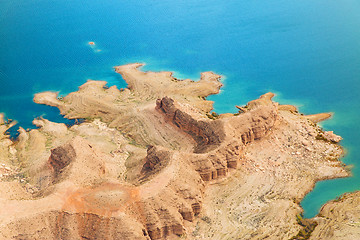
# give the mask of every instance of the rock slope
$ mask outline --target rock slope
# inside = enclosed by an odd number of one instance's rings
[[[360,192],[356,192],[354,193],[346,194],[324,205],[320,211],[319,215],[313,219],[318,222],[318,225],[313,232],[310,239],[327,239],[331,240],[336,239],[342,240],[349,239],[359,239],[360,233]]]

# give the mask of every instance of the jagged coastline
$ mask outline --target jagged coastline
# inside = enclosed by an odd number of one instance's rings
[[[144,72],[139,69],[143,64],[136,63],[114,67],[129,85],[126,89],[106,88],[106,82],[89,80],[76,91],[60,99],[54,92],[37,93],[33,98],[36,103],[57,107],[64,116],[71,119],[82,118],[88,121],[70,127],[43,119],[35,119],[34,124],[40,128],[29,131],[20,128],[18,140],[13,143],[4,132],[11,126],[0,117],[0,172],[0,200],[2,207],[0,211],[0,239],[177,239],[181,237],[188,239],[289,239],[297,235],[303,228],[296,217],[302,212],[299,202],[313,187],[316,181],[333,178],[345,177],[350,175],[339,160],[344,150],[337,144],[342,138],[331,132],[325,132],[315,124],[329,117],[327,113],[302,117],[293,106],[281,105],[272,101],[273,93],[267,93],[243,106],[238,106],[239,114],[210,114],[213,102],[206,100],[207,96],[218,93],[221,87],[220,76],[211,72],[202,73],[199,81],[179,80],[173,77],[171,72]]]

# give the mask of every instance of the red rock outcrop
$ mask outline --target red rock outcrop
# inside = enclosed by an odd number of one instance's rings
[[[51,150],[51,154],[49,159],[48,161],[52,168],[54,176],[55,179],[59,177],[59,176],[64,170],[71,162],[76,156],[76,154],[74,148],[69,144],[56,148]]]
[[[233,141],[212,152],[207,154],[195,155],[191,158],[191,162],[193,166],[200,174],[200,175],[204,181],[208,181],[223,177],[227,175],[229,168],[236,169],[240,161],[243,160],[243,151],[242,153],[243,146],[241,143]]]
[[[87,213],[72,213],[64,211],[52,211],[50,212],[46,212],[27,218],[19,219],[15,222],[6,226],[6,227],[0,235],[1,239],[83,239],[100,239],[109,240],[113,239],[136,240],[149,240],[150,238],[142,225],[133,219],[127,216],[121,217],[105,217],[97,214]],[[7,234],[6,232],[11,233],[13,234]]]
[[[171,155],[170,151],[163,149],[158,149],[161,147],[149,146],[147,150],[147,155],[145,159],[145,163],[142,168],[141,171],[142,177],[141,175],[141,180],[145,180],[147,178],[151,175],[158,173],[162,169],[166,167],[170,160]]]
[[[195,120],[192,116],[176,107],[174,103],[174,100],[168,97],[165,97],[156,101],[156,108],[162,111],[166,116],[168,120],[169,120],[183,131],[189,134],[197,143],[197,145],[194,150],[195,153],[202,153],[214,149],[219,146],[225,137],[223,126],[223,123],[220,121],[211,121]]]
[[[254,100],[249,103],[248,111],[239,115],[230,118],[213,120],[207,119],[196,120],[190,113],[186,113],[173,99],[166,97],[157,100],[156,108],[165,115],[167,119],[181,130],[191,136],[195,140],[197,144],[194,149],[194,153],[209,153],[202,156],[200,155],[192,157],[192,162],[197,170],[205,181],[213,180],[226,175],[228,168],[236,168],[238,163],[241,159],[242,154],[242,150],[245,145],[266,135],[266,134],[276,122],[278,112],[277,105],[271,101],[271,94],[265,94],[257,100]],[[227,134],[225,129],[228,129]]]
[[[241,142],[245,145],[266,135],[268,132],[274,125],[277,119],[278,112],[276,104],[272,103],[268,105],[263,105],[256,107],[256,108],[232,118],[230,118],[227,120],[230,127],[234,130],[232,134],[234,138],[241,139]]]

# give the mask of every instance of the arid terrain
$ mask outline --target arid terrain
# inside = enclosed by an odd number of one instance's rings
[[[319,180],[347,177],[349,173],[340,159],[344,151],[338,143],[342,138],[333,133],[323,131],[316,123],[331,117],[328,113],[305,116],[299,113],[294,106],[282,105],[272,101],[273,94],[268,92],[244,106],[237,106],[239,113],[218,115],[212,111],[213,103],[205,97],[218,93],[221,87],[221,76],[211,72],[202,73],[199,81],[179,80],[173,77],[171,72],[144,72],[139,69],[142,65],[137,63],[114,68],[129,85],[124,90],[106,86],[106,82],[89,80],[76,91],[62,98],[53,92],[38,93],[34,97],[34,102],[59,108],[61,114],[70,119],[82,119],[79,123],[69,126],[39,118],[32,122],[39,128],[27,131],[20,127],[18,139],[12,141],[5,131],[16,123],[0,117],[0,239],[309,239],[360,239],[360,226],[359,193],[349,194],[324,206],[318,216],[312,219],[303,219],[299,203]]]

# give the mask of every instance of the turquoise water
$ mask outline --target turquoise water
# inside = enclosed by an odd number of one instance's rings
[[[225,75],[224,87],[220,95],[210,97],[215,103],[215,112],[236,112],[234,105],[244,104],[269,90],[278,93],[276,100],[300,106],[303,113],[335,112],[334,118],[324,123],[324,128],[333,130],[344,137],[343,144],[348,152],[343,162],[355,165],[352,178],[320,182],[302,203],[307,217],[314,216],[323,203],[345,192],[360,189],[359,153],[360,139],[359,113],[360,101],[358,94],[360,87],[360,0],[296,0],[292,1],[278,0],[234,0],[224,1],[216,0],[150,1],[90,0],[86,1],[42,0],[33,1],[11,0],[0,0],[0,112],[5,112],[7,117],[18,120],[21,127],[33,129],[31,122],[34,117],[43,116],[54,121],[64,121],[56,109],[32,103],[33,94],[42,91],[51,90],[66,94],[74,90],[88,79],[108,80],[108,85],[127,86],[120,76],[114,73],[112,66],[138,61],[147,63],[145,70],[174,70],[177,77],[199,78],[200,72],[209,70]],[[92,48],[88,45],[88,41],[94,41],[97,45]]]

